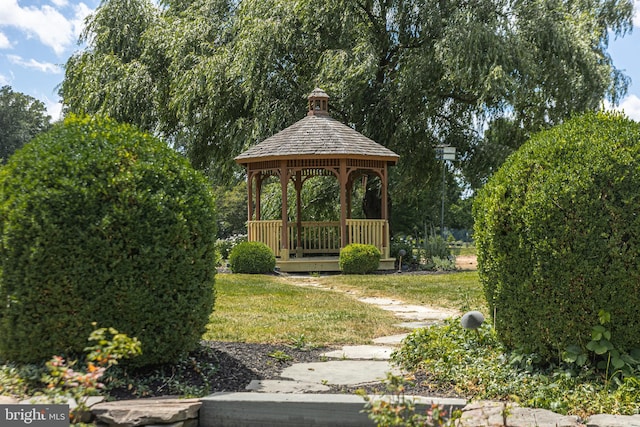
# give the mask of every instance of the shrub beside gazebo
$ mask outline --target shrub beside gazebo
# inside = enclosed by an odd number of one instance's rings
[[[316,89],[308,96],[308,115],[277,134],[270,137],[239,155],[235,160],[247,169],[248,189],[248,240],[263,242],[273,250],[277,260],[277,266],[283,271],[338,271],[338,256],[341,249],[351,243],[369,244],[377,247],[382,255],[380,269],[393,269],[394,262],[389,253],[388,167],[396,164],[399,158],[397,154],[331,117],[328,111],[328,95],[320,89]],[[301,191],[305,182],[314,176],[334,176],[340,184],[340,221],[302,221]],[[370,175],[377,176],[381,183],[380,218],[351,219],[351,196],[354,183],[358,179]],[[282,196],[282,214],[279,220],[263,220],[261,214],[261,191],[263,183],[269,177],[277,177],[280,181]],[[295,189],[296,220],[289,222],[287,190],[291,183]]]

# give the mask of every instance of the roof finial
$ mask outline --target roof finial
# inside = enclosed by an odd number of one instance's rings
[[[308,97],[309,102],[309,106],[308,115],[328,115],[328,101],[329,97],[325,91],[319,88],[315,88]]]

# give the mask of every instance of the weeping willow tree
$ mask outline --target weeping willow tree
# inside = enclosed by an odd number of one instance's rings
[[[105,113],[163,136],[188,155],[195,166],[222,180],[233,175],[233,156],[305,116],[305,96],[318,85],[331,95],[332,116],[401,155],[400,163],[391,174],[395,203],[406,211],[424,212],[438,205],[440,172],[432,147],[437,144],[455,145],[461,158],[458,169],[473,187],[478,187],[531,133],[558,123],[577,112],[597,109],[606,98],[615,104],[626,92],[627,80],[613,65],[607,50],[610,35],[622,36],[632,28],[633,2],[629,0],[540,0],[534,1],[468,0],[241,0],[166,0],[156,7],[148,0],[105,0],[88,21],[81,39],[88,46],[71,57],[66,66],[61,92],[66,111],[78,113]],[[447,179],[454,184],[450,170]]]

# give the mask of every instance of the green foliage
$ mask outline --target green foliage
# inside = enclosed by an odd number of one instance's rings
[[[277,350],[268,354],[268,356],[274,359],[279,362],[284,362],[292,360],[292,356],[289,355],[285,352],[281,350]]]
[[[640,349],[633,349],[629,352],[621,351],[615,348],[611,342],[611,331],[606,327],[611,321],[611,314],[601,309],[598,314],[599,324],[592,327],[591,340],[583,348],[576,344],[569,345],[563,354],[563,361],[577,365],[579,367],[583,367],[591,364],[604,374],[605,383],[613,379],[620,385],[622,379],[635,376],[639,373],[640,363]],[[587,351],[591,353],[593,357],[590,360]]]
[[[166,364],[151,367],[135,368],[117,366],[107,372],[104,377],[104,390],[113,396],[117,396],[124,392],[139,398],[167,395],[177,395],[183,397],[202,397],[210,394],[214,385],[211,381],[219,367],[219,357],[215,351],[205,346],[200,346],[193,351],[180,357],[176,360]]]
[[[67,61],[61,93],[67,110],[78,113],[102,112],[150,130],[157,130],[186,151],[195,166],[213,172],[217,178],[233,176],[233,154],[239,154],[249,141],[260,141],[304,116],[303,98],[318,84],[335,97],[332,101],[337,118],[402,155],[393,180],[400,188],[398,198],[436,219],[437,196],[432,190],[441,172],[434,158],[433,145],[443,142],[456,146],[465,159],[462,167],[477,187],[527,135],[572,114],[598,107],[605,96],[617,102],[624,93],[627,83],[606,52],[608,36],[622,35],[632,27],[633,2],[629,0],[606,0],[564,3],[483,1],[461,4],[456,0],[444,0],[436,5],[426,0],[348,2],[328,0],[319,8],[315,0],[246,0],[238,3],[225,0],[167,1],[156,7],[148,0],[107,0],[89,17],[82,39],[88,46]],[[491,126],[484,139],[478,138],[473,117],[484,117]]]
[[[405,255],[402,260],[403,265],[408,266],[409,269],[415,270],[452,271],[456,270],[455,258],[451,256],[451,252],[448,244],[442,237],[435,235],[431,235],[424,239],[414,238],[410,236],[397,235],[392,239],[391,246],[391,255],[396,257],[399,263],[399,250],[405,250]]]
[[[345,274],[366,274],[374,272],[378,269],[381,256],[381,252],[374,245],[360,244],[352,243],[341,249],[339,257],[339,269]]]
[[[247,233],[247,193],[246,182],[244,179],[232,186],[226,187],[218,186],[213,189],[216,196],[216,211],[218,215],[218,239],[226,239]],[[228,254],[222,257],[227,259]]]
[[[110,325],[140,340],[144,354],[131,362],[140,365],[167,362],[197,346],[208,322],[214,301],[215,257],[215,218],[214,203],[207,181],[189,166],[187,161],[160,141],[129,126],[104,118],[80,118],[71,116],[17,152],[0,172],[0,302],[0,354],[4,360],[35,362],[56,354],[68,355],[82,351],[92,321]]]
[[[414,246],[410,238],[403,235],[395,235],[391,240],[390,252],[390,256],[399,260],[400,254],[400,250],[404,250],[403,260],[404,264],[409,262],[413,255]]]
[[[475,234],[481,282],[500,338],[508,348],[539,354],[543,361],[557,362],[562,352],[571,344],[584,345],[592,340],[592,324],[601,308],[611,314],[610,330],[612,347],[624,353],[640,346],[640,336],[634,332],[640,323],[640,225],[640,217],[636,214],[640,201],[640,124],[614,114],[592,113],[584,115],[534,137],[505,163],[479,194],[474,209],[476,224]]]
[[[100,328],[92,332],[89,337],[89,341],[97,341],[94,345],[85,349],[86,354],[86,372],[71,369],[78,364],[78,360],[68,361],[59,356],[55,356],[45,364],[48,372],[42,376],[41,381],[45,385],[44,393],[51,402],[58,403],[67,403],[71,398],[77,402],[77,406],[70,410],[70,418],[71,424],[76,424],[82,421],[82,415],[89,410],[85,400],[87,396],[95,395],[105,386],[100,381],[108,368],[117,364],[120,359],[132,358],[141,355],[140,342],[123,334],[112,328]]]
[[[216,250],[220,255],[223,260],[227,260],[230,254],[234,247],[243,242],[247,242],[247,235],[245,234],[243,235],[233,235],[228,237],[224,239],[218,239],[215,244]]]
[[[371,397],[363,390],[357,390],[356,394],[362,396],[365,401],[365,407],[364,412],[368,413],[368,418],[375,422],[377,427],[395,427],[399,426],[414,427],[456,426],[456,420],[460,418],[460,410],[453,414],[447,414],[443,407],[434,403],[423,413],[418,412],[414,401],[405,395],[406,386],[412,384],[411,379],[402,377],[387,373],[385,384],[386,389],[383,397]]]
[[[420,260],[418,256],[420,253],[420,248],[416,246],[416,241],[410,236],[406,236],[401,234],[397,234],[391,238],[390,255],[397,259],[395,264],[398,270],[406,269],[415,270],[420,267]],[[400,253],[401,249],[405,252],[401,258]]]
[[[446,258],[451,255],[448,243],[445,240],[445,239],[438,235],[429,235],[424,242],[424,256],[427,258],[432,258],[436,257],[441,258]]]
[[[88,338],[89,341],[95,343],[93,345],[85,348],[83,352],[87,352],[86,359],[90,362],[94,362],[101,366],[110,367],[118,364],[118,360],[136,357],[141,355],[141,345],[136,337],[130,338],[125,334],[119,333],[115,328],[100,328],[92,331]],[[94,322],[92,326],[97,326]]]
[[[437,363],[445,363],[447,370],[453,371],[459,365],[461,366],[471,364],[476,360],[482,360],[483,354],[496,356],[503,350],[493,331],[485,322],[478,330],[479,334],[463,328],[460,323],[460,319],[448,319],[444,325],[430,327],[417,330],[412,333],[404,340],[400,349],[393,354],[392,360],[404,368],[411,370],[415,370],[423,366],[427,361]],[[450,381],[456,381],[453,376]]]
[[[43,394],[56,402],[79,390],[80,383],[76,381],[61,383],[56,388],[48,389],[49,378],[52,374],[50,367],[56,372],[55,378],[66,375],[68,379],[74,378],[83,381],[84,385],[95,385],[94,389],[105,395],[117,398],[126,394],[140,398],[167,395],[177,395],[185,397],[202,397],[210,394],[214,385],[211,381],[219,367],[218,355],[209,347],[202,346],[176,360],[166,364],[134,368],[123,363],[119,365],[110,364],[107,370],[95,363],[91,369],[89,363],[73,362],[64,362],[56,357],[44,364],[12,364],[0,365],[0,394],[26,398]],[[88,395],[86,387],[82,395]],[[49,367],[52,363],[58,365]],[[98,372],[102,375],[96,378]]]
[[[542,369],[539,364],[540,357],[535,354],[508,352],[498,339],[493,329],[485,323],[479,330],[479,334],[463,329],[459,319],[449,319],[442,325],[436,325],[414,331],[404,341],[401,348],[392,355],[392,360],[402,368],[410,372],[422,372],[427,374],[428,385],[437,390],[448,393],[454,392],[472,400],[512,400],[523,406],[549,409],[559,413],[580,415],[583,419],[596,413],[625,414],[629,415],[637,413],[637,400],[640,395],[640,382],[637,377],[626,377],[618,383],[604,383],[600,375],[592,370],[579,369],[575,370],[565,365]]]
[[[271,273],[274,270],[276,261],[272,250],[265,244],[261,242],[241,242],[232,249],[229,255],[229,262],[232,273],[259,274]]]
[[[456,269],[455,258],[451,257],[442,258],[438,257],[433,257],[431,260],[433,266],[432,269],[438,271],[455,271]]]
[[[13,92],[10,86],[4,86],[0,88],[0,162],[5,163],[8,158],[18,149],[28,142],[38,134],[47,130],[51,127],[50,121],[51,117],[46,114],[46,108],[43,103],[32,97],[21,93]]]
[[[297,336],[290,336],[289,339],[290,342],[286,345],[297,350],[305,351],[314,349],[316,346],[313,344],[308,342],[307,338],[304,333]]]

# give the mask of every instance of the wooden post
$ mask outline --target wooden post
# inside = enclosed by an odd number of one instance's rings
[[[343,248],[349,243],[347,237],[347,226],[346,221],[347,217],[346,213],[347,201],[346,191],[347,183],[347,160],[345,158],[340,159],[339,170],[340,199],[340,205],[341,209],[340,220],[341,248]]]
[[[302,223],[301,214],[302,210],[301,203],[301,193],[303,181],[302,180],[302,174],[300,170],[296,170],[295,178],[296,204],[296,249],[295,247],[296,254],[296,258],[302,258]]]
[[[253,219],[253,197],[252,190],[253,182],[255,174],[249,170],[247,173],[247,194],[248,198],[247,211],[247,219],[248,217],[247,226],[247,240],[252,241],[256,240],[251,226],[251,222]]]
[[[289,176],[289,173],[286,160],[282,160],[280,168],[280,179],[282,195],[282,210],[281,215],[282,219],[281,242],[281,260],[289,260],[288,228],[288,197],[287,192]]]
[[[382,188],[381,207],[381,215],[385,222],[383,226],[382,239],[383,253],[382,255],[386,258],[390,257],[389,224],[388,197],[388,187],[387,164],[385,163],[383,168],[381,172]]]

